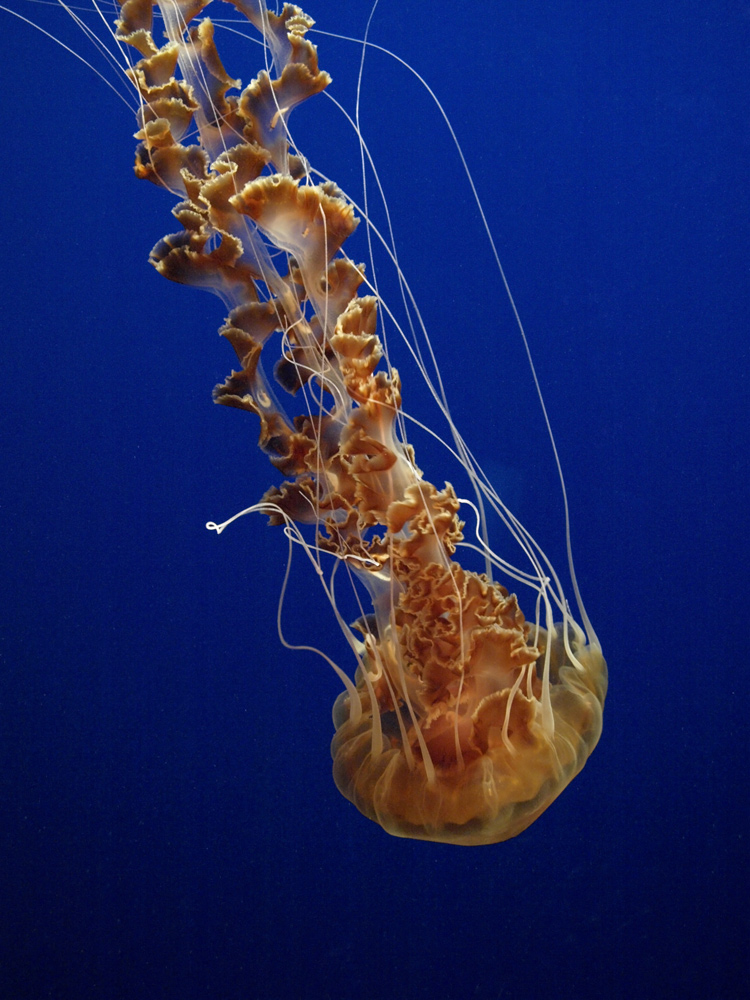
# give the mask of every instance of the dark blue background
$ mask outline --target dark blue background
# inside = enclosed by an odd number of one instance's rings
[[[34,30],[0,11],[3,138],[2,400],[2,639],[0,995],[7,1000],[365,998],[736,998],[748,977],[748,670],[747,666],[748,400],[748,4],[735,0],[636,0],[632,3],[506,0],[483,4],[380,0],[370,38],[409,59],[439,93],[462,141],[529,336],[567,476],[581,589],[611,665],[603,741],[582,774],[547,814],[518,839],[492,848],[461,849],[389,838],[339,796],[329,774],[330,707],[339,683],[321,660],[280,647],[274,616],[287,549],[281,535],[248,518],[218,538],[202,527],[255,501],[274,477],[256,450],[253,418],[210,403],[210,389],[232,366],[231,350],[214,335],[224,315],[219,300],[165,282],[145,263],[149,248],[174,226],[168,197],[131,174],[133,116],[86,68]],[[557,563],[562,553],[561,514],[552,461],[508,309],[447,132],[411,76],[375,52],[367,61],[361,122],[388,191],[403,268],[412,282],[438,353],[458,425]],[[311,161],[358,197],[358,151],[322,97],[291,118]],[[297,559],[283,620],[289,641],[314,643],[349,664],[314,578]],[[322,64],[335,75],[331,92],[351,109],[360,50],[354,45],[318,36]],[[319,28],[362,37],[371,4],[309,0]],[[88,54],[84,39],[43,6],[18,6]],[[421,391],[393,341],[409,408],[420,413]],[[258,64],[252,45],[226,62],[247,83]],[[437,482],[451,474],[420,441],[419,461]]]

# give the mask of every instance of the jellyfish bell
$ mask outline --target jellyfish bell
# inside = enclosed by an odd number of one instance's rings
[[[150,263],[168,279],[215,292],[228,307],[221,333],[234,350],[238,366],[214,392],[216,402],[249,412],[259,420],[259,444],[282,479],[245,512],[264,512],[312,562],[356,663],[354,677],[332,662],[345,687],[334,706],[333,769],[336,786],[363,814],[397,836],[468,845],[495,843],[516,835],[534,821],[580,770],[600,737],[607,676],[601,648],[581,602],[568,542],[569,569],[578,612],[572,613],[559,577],[537,542],[501,500],[454,424],[440,375],[424,362],[436,357],[391,239],[377,228],[370,213],[315,171],[295,142],[289,119],[297,105],[325,91],[331,82],[308,35],[314,22],[298,7],[287,4],[276,14],[261,0],[224,0],[263,43],[256,76],[244,88],[223,66],[213,25],[203,12],[212,0],[123,0],[113,37],[132,58],[126,73],[138,97],[136,175],[177,195],[173,212],[181,228],[157,242]],[[381,332],[384,315],[426,382],[448,432],[442,442],[470,495],[460,497],[450,482],[434,486],[418,466],[411,433],[420,424],[402,403],[402,384]],[[349,256],[345,245],[361,222],[395,267],[409,321],[400,323],[366,267]],[[490,544],[490,520],[500,523],[524,559],[519,567],[497,553]],[[346,616],[333,580],[342,571],[353,583],[355,614]],[[207,526],[221,533],[240,515]],[[514,588],[520,592],[530,615],[525,618]],[[464,553],[482,563],[471,569]]]
[[[367,684],[359,671],[357,682],[363,712],[354,722],[347,692],[340,694],[334,709],[336,732],[332,746],[336,786],[360,811],[393,835],[465,845],[491,844],[514,837],[528,827],[549,806],[583,766],[601,734],[605,671],[601,653],[580,642],[550,665],[549,679],[543,676],[548,636],[539,634],[537,648],[527,646],[523,627],[509,628],[501,639],[495,637],[462,668],[462,676],[440,686],[442,698],[433,703],[433,690],[422,697],[404,691],[390,674],[400,671],[375,649],[364,657],[368,670],[371,660],[377,663]],[[556,629],[551,645],[562,651],[563,643]],[[402,706],[408,702],[411,711],[405,721]],[[418,686],[408,677],[412,689]]]

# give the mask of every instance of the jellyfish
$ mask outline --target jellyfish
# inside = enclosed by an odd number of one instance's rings
[[[331,81],[307,35],[314,22],[298,7],[287,3],[277,15],[261,0],[224,0],[255,29],[263,43],[261,69],[245,88],[226,71],[216,45],[214,24],[201,14],[212,0],[122,0],[115,38],[135,51],[128,74],[139,96],[135,173],[178,197],[173,213],[182,228],[158,241],[149,259],[171,281],[211,290],[223,300],[228,314],[220,331],[237,356],[237,366],[213,394],[217,403],[250,412],[259,423],[259,445],[281,477],[249,511],[266,514],[312,561],[352,654],[353,676],[333,662],[344,688],[334,704],[333,774],[338,790],[363,813],[392,835],[463,845],[491,844],[517,835],[532,823],[580,771],[600,737],[608,673],[599,642],[583,608],[570,562],[579,616],[571,610],[557,574],[532,536],[503,503],[453,425],[450,451],[459,459],[475,492],[473,499],[461,498],[449,482],[434,486],[418,467],[402,404],[402,383],[379,334],[379,313],[385,306],[364,267],[349,257],[344,246],[361,221],[353,203],[331,180],[319,179],[291,137],[289,116],[300,103],[321,93]],[[492,509],[525,555],[525,570],[494,553],[488,535],[485,510]],[[336,573],[354,581],[360,613],[352,624],[345,619],[333,588]],[[484,567],[470,569],[458,560],[464,548],[480,553]],[[532,593],[532,614],[525,618],[513,585]],[[161,45],[154,17],[160,15],[167,41]],[[207,527],[222,532],[233,519]],[[466,540],[467,516],[475,540]]]

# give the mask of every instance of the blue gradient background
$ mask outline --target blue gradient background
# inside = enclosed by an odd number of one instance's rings
[[[568,482],[580,585],[611,667],[603,740],[583,773],[542,819],[515,841],[485,849],[460,849],[389,838],[340,797],[330,777],[330,711],[339,683],[321,660],[281,648],[273,620],[287,551],[282,535],[249,518],[218,538],[202,527],[254,502],[275,477],[256,451],[253,418],[210,403],[210,390],[232,367],[231,349],[214,335],[224,315],[218,299],[166,283],[145,262],[150,247],[174,226],[168,197],[131,174],[133,118],[84,66],[24,24],[0,12],[4,159],[2,305],[2,614],[0,713],[0,997],[12,1000],[115,998],[366,1000],[739,998],[748,981],[748,304],[748,3],[685,0],[587,4],[541,0],[459,4],[380,0],[370,40],[396,50],[432,83],[461,138],[531,342]],[[366,63],[361,121],[389,194],[402,260],[433,336],[458,425],[556,562],[562,557],[562,523],[554,470],[507,307],[446,130],[409,75],[375,52]],[[311,161],[355,193],[359,170],[356,148],[321,97],[291,118]],[[314,643],[348,663],[333,620],[300,558],[295,564],[284,620],[289,641]],[[318,36],[322,65],[334,74],[332,92],[351,108],[357,47]],[[362,37],[370,3],[309,2],[319,28]],[[84,41],[41,5],[22,8],[83,50]],[[419,461],[434,480],[445,478],[437,450],[420,447]],[[257,62],[253,51],[226,63],[248,83]],[[404,374],[407,406],[419,412],[421,389]]]

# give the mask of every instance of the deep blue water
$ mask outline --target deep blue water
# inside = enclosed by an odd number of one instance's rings
[[[743,997],[748,978],[748,695],[747,650],[748,476],[748,74],[750,3],[636,0],[632,3],[506,0],[482,4],[380,0],[370,38],[412,62],[438,93],[461,138],[531,343],[567,478],[580,587],[611,667],[603,739],[582,774],[538,822],[516,840],[488,848],[462,849],[390,838],[341,798],[330,777],[330,709],[339,685],[323,661],[281,648],[274,621],[287,544],[261,520],[245,519],[219,538],[203,529],[255,501],[275,478],[257,449],[254,418],[210,403],[210,390],[230,369],[234,355],[214,334],[224,316],[219,300],[163,281],[146,263],[150,246],[176,228],[167,196],[131,174],[133,116],[86,68],[36,32],[0,11],[4,170],[2,302],[2,578],[0,992],[2,1000],[156,998],[230,1000],[709,998]],[[407,73],[374,52],[366,66],[361,121],[389,194],[401,261],[425,313],[458,425],[555,561],[562,559],[562,520],[552,460],[508,308],[446,129]],[[292,117],[311,161],[358,197],[359,155],[322,97]],[[297,559],[283,619],[289,641],[315,643],[346,663],[346,652],[313,578]],[[333,93],[351,108],[359,49],[319,35],[321,63],[334,75]],[[309,0],[319,28],[362,36],[371,4]],[[420,391],[393,343],[409,409],[420,410]],[[425,445],[418,455],[429,478],[443,482],[438,450]],[[228,68],[248,82],[257,69],[252,48]],[[24,12],[58,31],[62,21],[43,7],[24,3]]]

